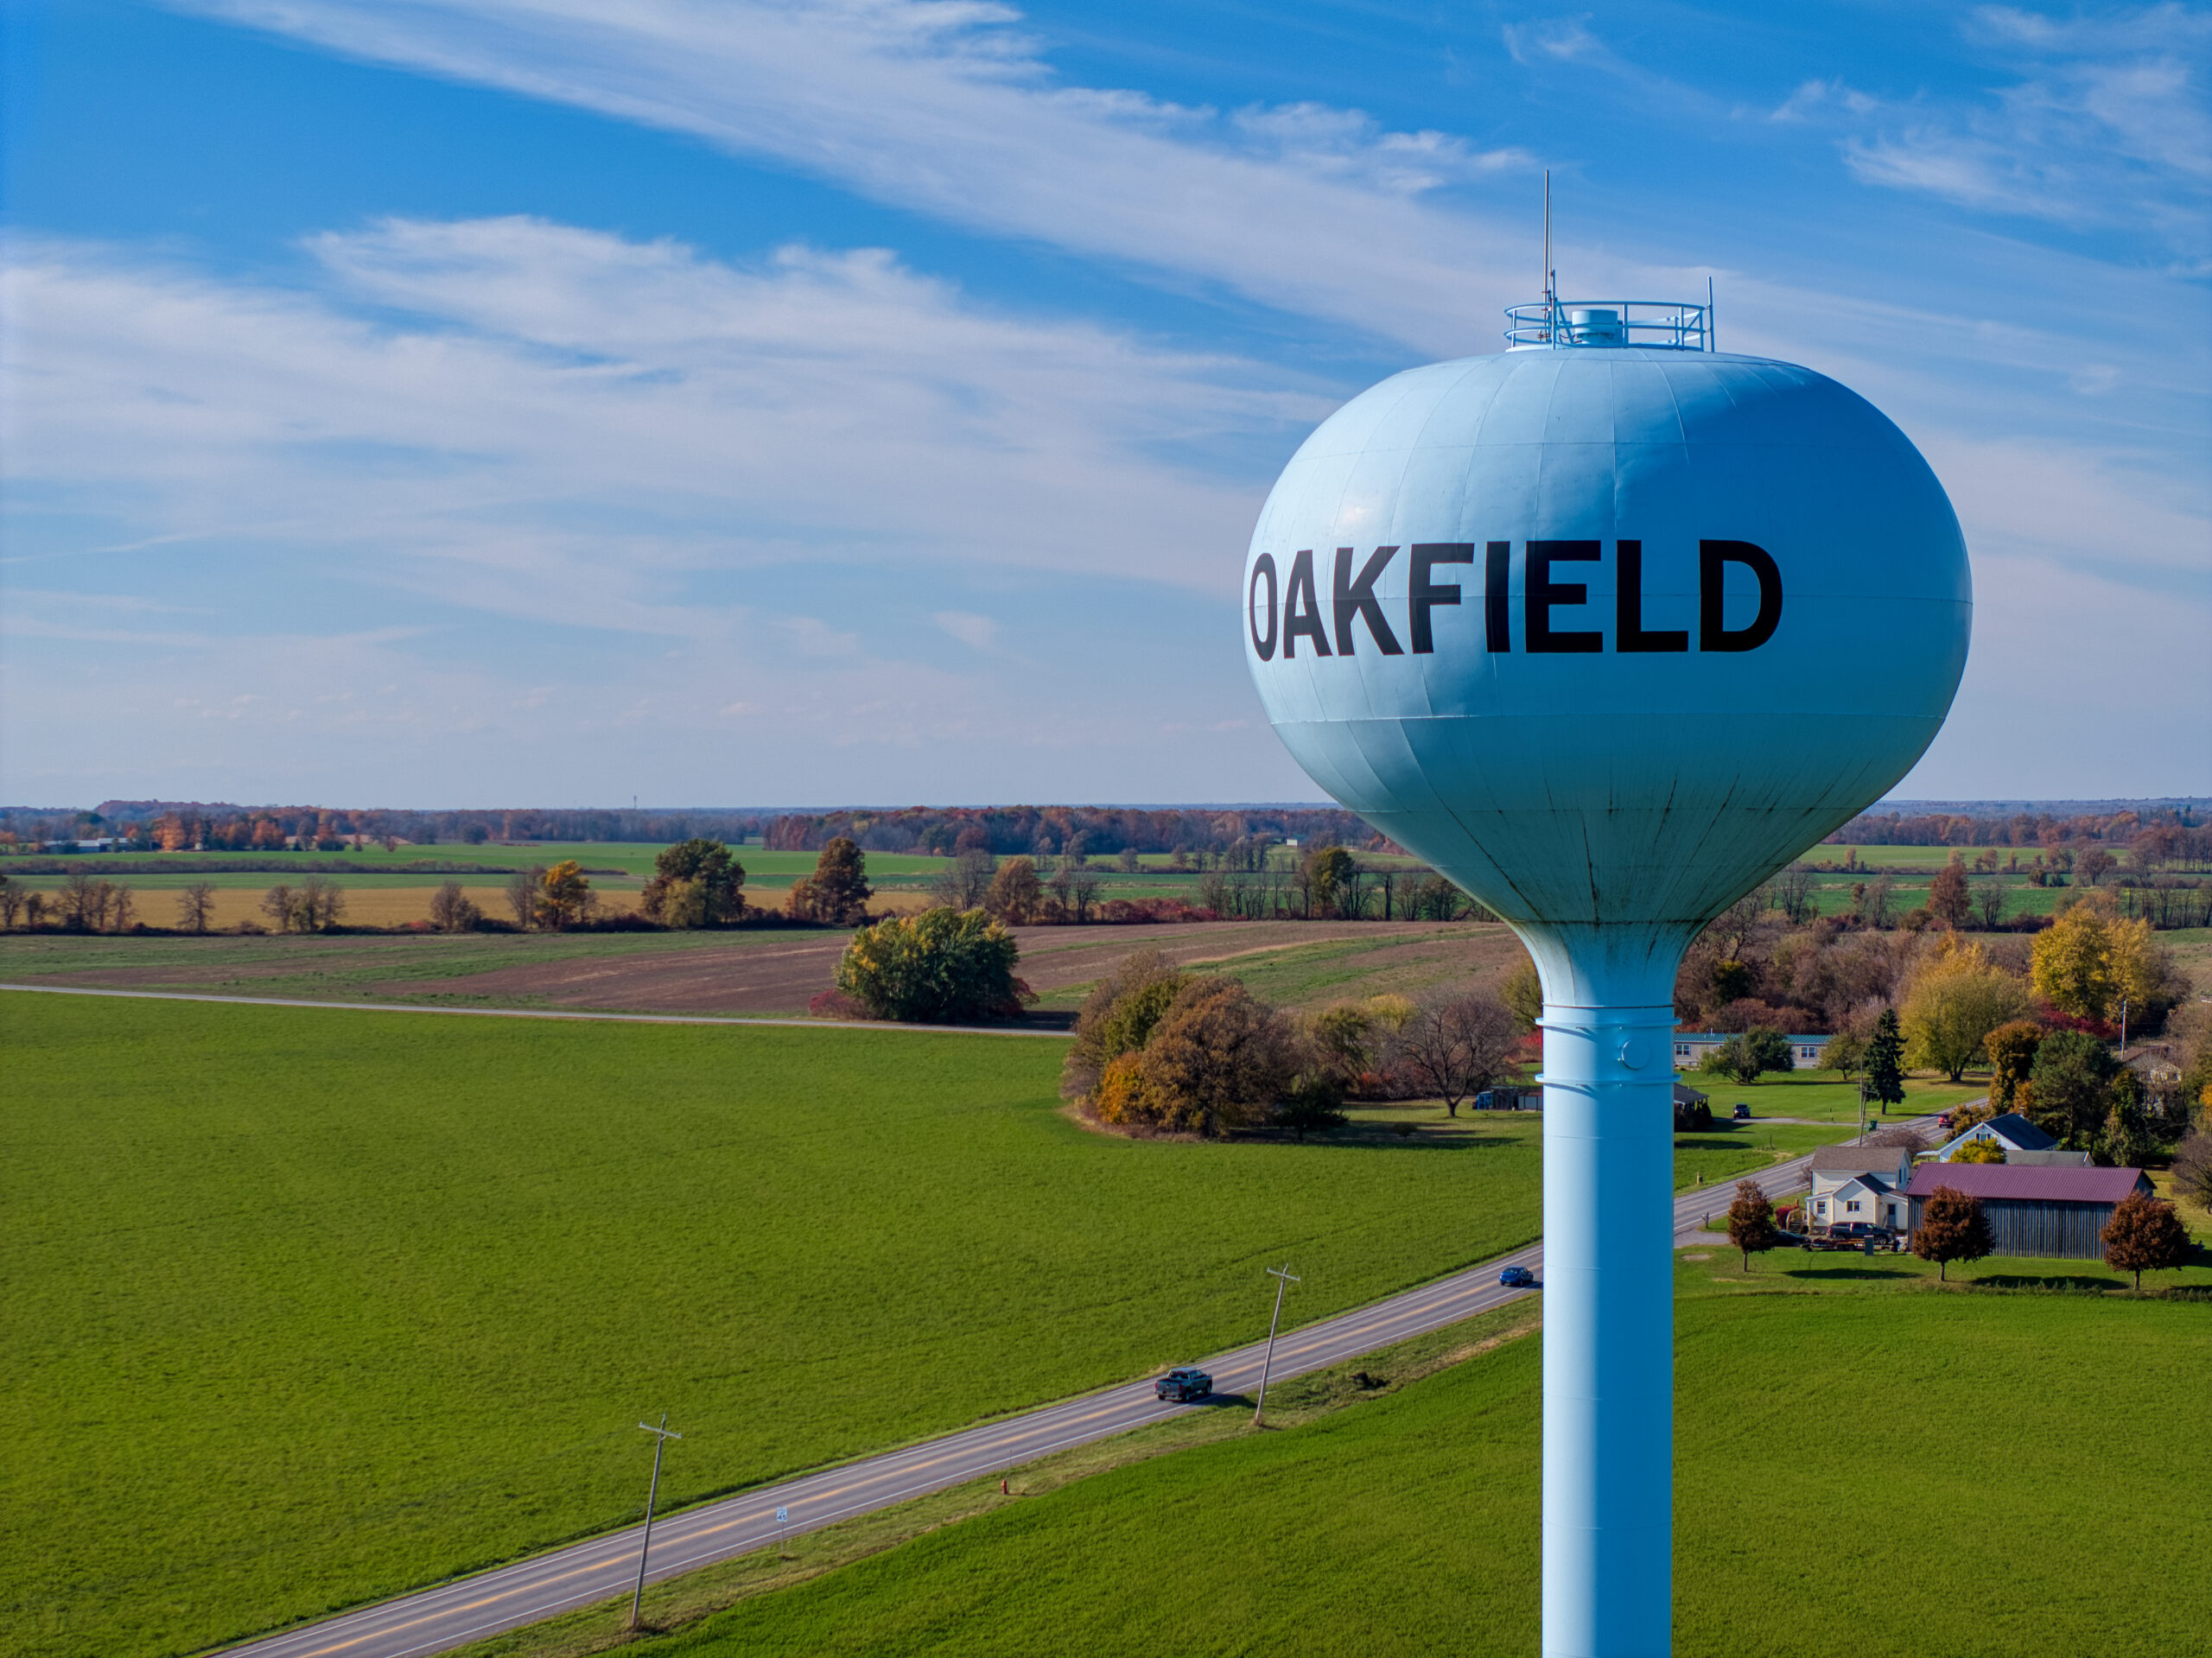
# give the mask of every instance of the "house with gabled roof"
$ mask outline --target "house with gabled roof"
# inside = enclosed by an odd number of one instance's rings
[[[1818,1148],[1811,1158],[1808,1214],[1815,1227],[1838,1226],[1860,1222],[1903,1229],[1908,1218],[1904,1193],[1912,1178],[1912,1153],[1907,1146],[1833,1146]]]
[[[2008,1164],[2015,1153],[2044,1153],[2057,1149],[2057,1141],[2050,1134],[2018,1113],[2007,1111],[1972,1127],[1937,1149],[1933,1154],[1936,1161],[1949,1162],[1961,1147],[1974,1140],[1993,1141],[2005,1153]]]

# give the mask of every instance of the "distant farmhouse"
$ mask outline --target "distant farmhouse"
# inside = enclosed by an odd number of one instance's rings
[[[2005,1166],[2087,1166],[2088,1153],[2060,1150],[2054,1138],[2018,1114],[2006,1112],[1973,1127],[1939,1148],[1933,1156],[1939,1162],[1950,1163],[1963,1147],[1974,1141],[1993,1141],[2004,1151]]]
[[[1729,1032],[1677,1032],[1674,1039],[1674,1064],[1676,1070],[1697,1070],[1708,1054],[1732,1038]],[[1786,1037],[1796,1069],[1818,1069],[1827,1044],[1834,1039],[1823,1034],[1797,1034]]]
[[[1843,1226],[1857,1222],[1904,1229],[1910,1217],[1906,1193],[1913,1178],[1912,1153],[1910,1147],[1839,1146],[1816,1149],[1811,1160],[1810,1216],[1815,1225]]]
[[[2119,1056],[2121,1064],[2136,1072],[2145,1083],[2155,1088],[2180,1083],[2183,1072],[2176,1053],[2164,1045],[2148,1045],[2126,1049]]]
[[[1916,1229],[1924,1202],[1940,1187],[1947,1186],[1977,1198],[1993,1228],[1995,1255],[2100,1260],[2104,1250],[2100,1235],[2118,1204],[2133,1192],[2151,1193],[2152,1185],[2141,1169],[1925,1162],[1916,1169],[1905,1194],[1910,1202],[1909,1227]]]

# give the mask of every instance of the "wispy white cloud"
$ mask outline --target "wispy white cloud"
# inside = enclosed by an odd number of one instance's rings
[[[1830,121],[1843,127],[1842,154],[1853,175],[1869,183],[1930,194],[1975,211],[2037,219],[2078,228],[2139,225],[2167,240],[2186,260],[2202,262],[2212,250],[2207,186],[2212,184],[2212,92],[2207,86],[2207,48],[2212,46],[2212,14],[2166,6],[2059,21],[2005,7],[1982,8],[1963,25],[1970,41],[2019,79],[1978,101],[1921,96],[1907,101],[1881,99],[1834,79],[1805,82],[1773,114],[1780,121]]]
[[[5,272],[10,468],[16,483],[60,505],[97,503],[121,540],[344,549],[353,574],[434,588],[443,599],[560,624],[696,635],[721,625],[678,591],[685,574],[825,556],[1093,570],[1221,589],[1229,584],[1260,486],[1179,470],[1158,456],[1177,437],[1294,429],[1330,404],[1232,360],[1167,352],[1088,324],[990,314],[881,254],[788,249],[754,268],[526,219],[431,224],[403,220],[312,242],[331,283],[309,294],[226,283],[79,244],[24,242]]]
[[[939,611],[932,613],[932,621],[948,635],[978,651],[988,650],[995,644],[999,631],[999,624],[991,618],[973,613],[953,611]]]
[[[1497,308],[1522,296],[1516,243],[1465,211],[1442,213],[1414,198],[1442,184],[1524,164],[1518,149],[1476,151],[1440,133],[1387,133],[1361,114],[1300,106],[1233,115],[1160,103],[1140,92],[1063,86],[1004,8],[866,0],[807,6],[775,0],[635,0],[617,8],[572,0],[417,0],[395,6],[359,0],[175,0],[181,5],[365,58],[477,82],[696,137],[734,153],[771,158],[874,198],[992,233],[1035,238],[1132,267],[1219,283],[1271,305],[1348,322],[1436,352],[1493,338]]]
[[[1502,34],[1509,52],[1517,63],[1528,64],[1547,59],[1557,61],[1585,60],[1611,56],[1610,51],[1589,28],[1587,13],[1575,17],[1550,19],[1528,23],[1510,23],[1503,26]]]

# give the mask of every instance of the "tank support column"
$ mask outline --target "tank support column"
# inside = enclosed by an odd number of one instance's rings
[[[1547,1658],[1662,1658],[1670,1651],[1673,1267],[1672,970],[1668,971],[1665,1005],[1599,1007],[1546,1001],[1544,1018],[1544,1252],[1542,1560],[1542,1651]]]

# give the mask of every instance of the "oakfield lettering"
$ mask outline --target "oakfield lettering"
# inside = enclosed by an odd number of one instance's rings
[[[1270,553],[1255,560],[1246,597],[1252,647],[1262,661],[1295,659],[1302,639],[1313,657],[1355,657],[1363,632],[1370,649],[1383,656],[1434,653],[1434,612],[1465,602],[1462,581],[1439,579],[1455,565],[1476,566],[1477,544],[1471,542],[1378,545],[1362,561],[1354,547],[1335,548],[1328,602],[1323,602],[1312,548],[1294,552],[1287,580]],[[1596,539],[1531,539],[1522,543],[1519,649],[1528,654],[1688,653],[1692,648],[1690,630],[1649,627],[1644,614],[1645,557],[1641,539],[1614,541],[1615,601],[1612,628],[1554,626],[1554,612],[1588,606],[1590,583],[1573,567],[1605,564],[1605,543]],[[1755,650],[1772,638],[1780,623],[1784,593],[1779,567],[1765,549],[1742,540],[1704,539],[1699,542],[1697,651],[1719,654]],[[1516,629],[1510,584],[1513,543],[1492,540],[1482,545],[1483,648],[1496,655],[1514,651]],[[1751,571],[1758,587],[1758,611],[1747,625],[1730,628],[1726,615],[1726,570],[1732,563]],[[1409,557],[1402,642],[1376,587],[1402,550]]]

